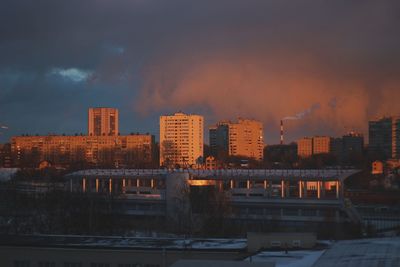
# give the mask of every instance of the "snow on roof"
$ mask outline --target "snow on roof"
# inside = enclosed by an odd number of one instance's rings
[[[206,250],[242,250],[247,248],[247,239],[214,239],[168,238],[129,237],[101,236],[79,236],[57,235],[35,235],[33,236],[8,236],[0,237],[0,245],[21,245],[28,244],[32,246],[71,247],[92,248],[111,248],[148,249],[183,249]]]
[[[263,251],[257,254],[245,259],[245,261],[249,261],[258,263],[265,262],[275,262],[275,267],[311,267],[321,256],[326,250],[292,250],[287,252],[285,251]]]
[[[400,237],[396,237],[392,238],[387,238],[365,239],[342,241],[337,242],[320,257],[314,266],[318,267],[343,266],[355,267],[366,266],[399,266],[400,260]]]

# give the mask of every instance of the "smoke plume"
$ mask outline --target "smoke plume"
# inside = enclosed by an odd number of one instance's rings
[[[298,120],[302,119],[308,115],[313,113],[316,110],[320,108],[320,104],[318,103],[313,105],[308,109],[306,109],[306,110],[299,113],[293,116],[289,116],[285,117],[282,119],[283,121],[288,120]]]

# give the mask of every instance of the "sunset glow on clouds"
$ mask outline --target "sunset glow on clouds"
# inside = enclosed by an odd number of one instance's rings
[[[86,111],[89,106],[111,106],[121,109],[121,126],[123,132],[139,131],[157,133],[159,115],[179,110],[204,114],[208,125],[222,119],[234,119],[238,116],[255,118],[264,121],[266,143],[275,143],[279,140],[278,125],[282,118],[300,113],[316,105],[320,106],[301,120],[284,122],[289,141],[306,135],[334,133],[338,135],[350,130],[366,132],[367,122],[372,117],[400,113],[398,102],[400,95],[400,16],[400,3],[396,1],[275,1],[255,0],[185,1],[181,0],[161,1],[110,1],[90,0],[84,2],[75,0],[58,3],[49,0],[38,3],[29,1],[21,2],[7,0],[2,2],[0,32],[0,105],[1,121],[10,125],[10,130],[3,138],[22,133],[19,124],[26,125],[26,130],[45,133],[53,131],[85,132]],[[32,124],[32,117],[41,118]],[[23,108],[24,113],[16,115]]]

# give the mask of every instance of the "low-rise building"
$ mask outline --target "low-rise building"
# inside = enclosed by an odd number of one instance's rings
[[[56,166],[69,166],[75,163],[86,163],[99,166],[103,165],[108,166],[119,167],[128,166],[145,167],[153,162],[154,158],[153,154],[154,150],[154,136],[147,134],[137,135],[115,136],[83,136],[85,135],[69,136],[52,135],[44,136],[16,136],[11,138],[11,155],[15,166],[28,167],[38,167],[40,162],[47,161]]]
[[[326,136],[316,136],[312,137],[305,137],[298,140],[297,143],[298,149],[297,149],[299,157],[304,158],[309,157],[313,155],[331,153],[332,151],[333,138]]]
[[[313,152],[313,142],[312,138],[306,137],[303,138],[298,140],[297,143],[298,149],[297,147],[297,152],[299,157],[304,158],[312,156]]]

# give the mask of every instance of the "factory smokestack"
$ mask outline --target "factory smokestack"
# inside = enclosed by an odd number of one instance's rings
[[[283,145],[284,139],[284,131],[283,124],[283,120],[281,120],[280,123],[280,144]]]

